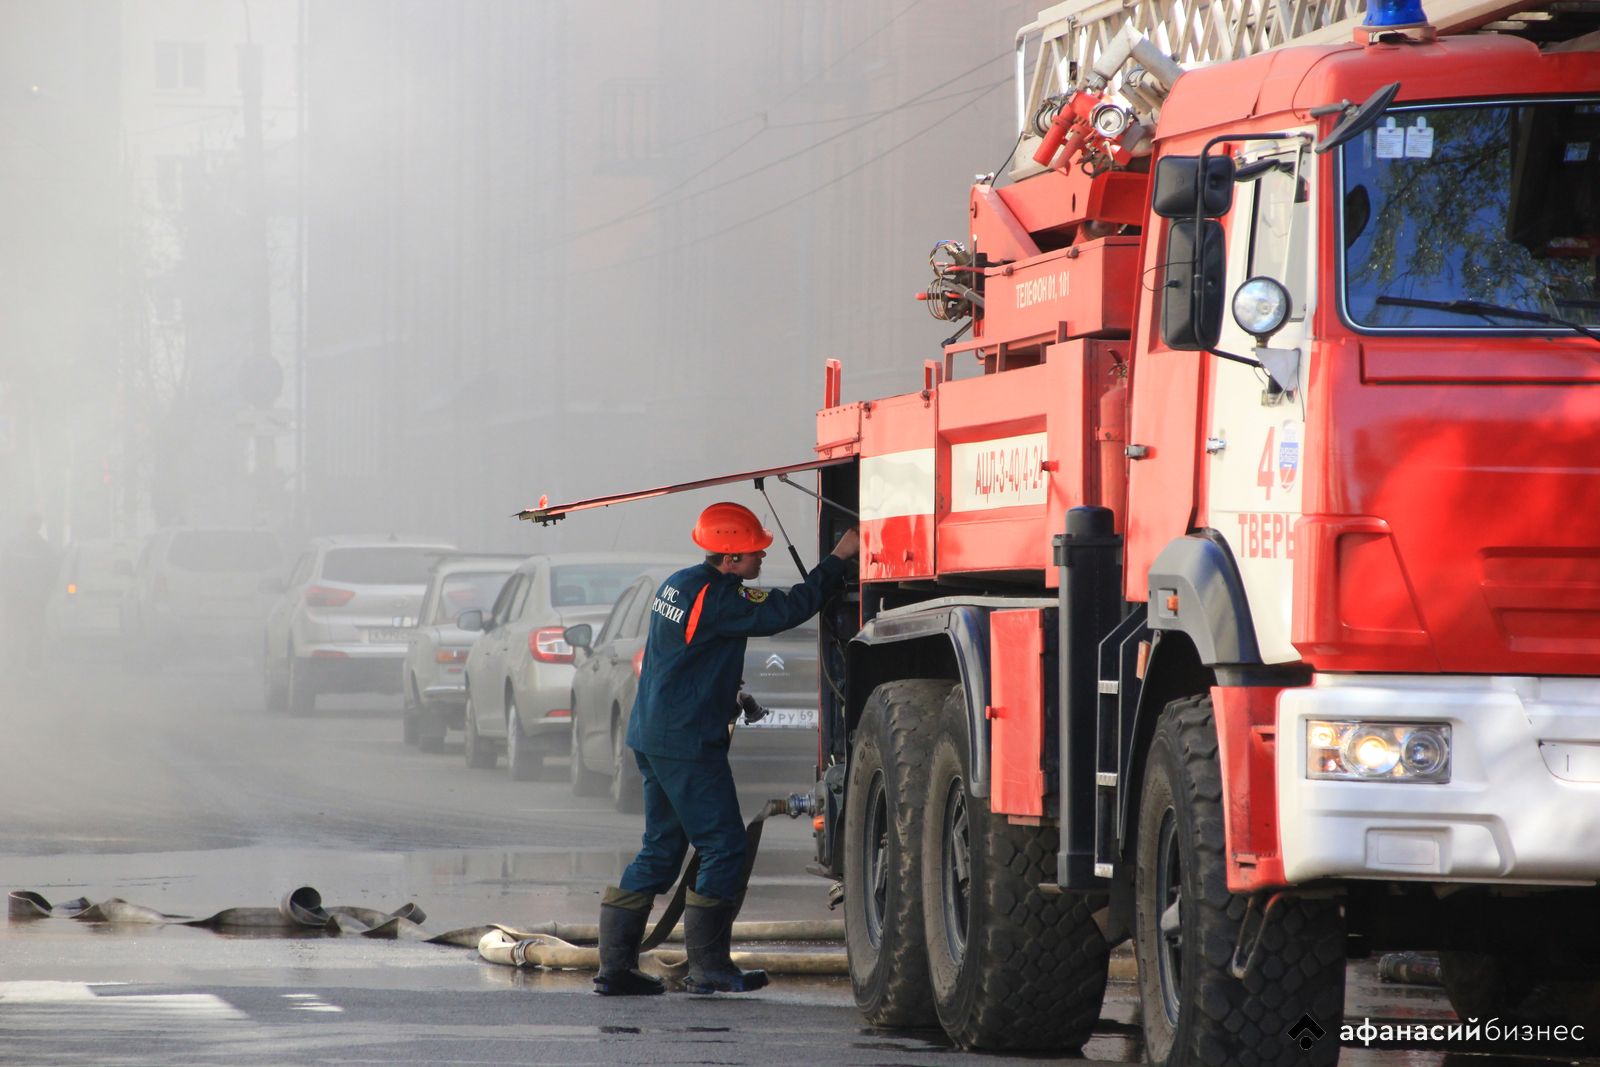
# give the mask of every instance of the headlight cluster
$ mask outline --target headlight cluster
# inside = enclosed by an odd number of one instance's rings
[[[1311,779],[1433,783],[1448,783],[1451,769],[1451,727],[1444,723],[1399,723],[1311,720],[1306,723],[1307,759],[1306,776]]]

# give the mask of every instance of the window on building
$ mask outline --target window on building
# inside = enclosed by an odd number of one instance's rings
[[[158,90],[203,90],[205,86],[205,54],[203,44],[196,42],[157,42],[155,56],[155,85]]]

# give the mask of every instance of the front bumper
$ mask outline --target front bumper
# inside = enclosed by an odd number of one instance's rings
[[[1280,841],[1286,879],[1292,884],[1325,877],[1397,880],[1582,884],[1600,880],[1600,856],[1591,845],[1600,835],[1600,679],[1544,677],[1319,675],[1313,687],[1285,690],[1278,704],[1276,772]],[[1306,721],[1350,719],[1448,723],[1452,733],[1452,779],[1442,784],[1354,781],[1315,781],[1306,779]]]

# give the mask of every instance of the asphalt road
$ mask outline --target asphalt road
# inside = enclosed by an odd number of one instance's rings
[[[433,756],[403,746],[394,702],[349,697],[305,721],[262,712],[257,684],[244,663],[137,678],[89,660],[0,691],[0,881],[7,890],[32,889],[53,900],[120,897],[170,913],[201,916],[232,906],[271,905],[297,885],[317,886],[326,902],[390,910],[412,900],[426,909],[429,934],[489,922],[594,921],[600,889],[616,880],[637,845],[641,820],[569,793],[563,761],[550,766],[550,780],[528,783],[465,767],[457,742]],[[406,941],[232,936],[179,926],[98,926],[51,918],[0,924],[0,1064],[726,1063],[735,1064],[1001,1064],[1026,1061],[954,1051],[937,1033],[883,1033],[863,1026],[844,979],[778,979],[767,991],[744,997],[608,1000],[590,994],[587,974],[516,971],[481,962],[472,951]],[[770,822],[743,917],[753,919],[825,918],[827,883],[802,873],[812,845],[805,822]],[[1381,986],[1365,963],[1352,968],[1346,1020],[1451,1021],[1449,1009],[1434,990]],[[1402,1049],[1345,1048],[1344,1064],[1403,1063],[1419,1067],[1577,1062],[1561,1049],[1503,1047],[1489,1057],[1415,1043]],[[1116,981],[1086,1058],[1094,1063],[1137,1063],[1142,1053],[1132,985]],[[797,783],[748,783],[747,809]]]

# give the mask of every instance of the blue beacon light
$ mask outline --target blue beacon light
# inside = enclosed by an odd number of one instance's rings
[[[1421,5],[1421,0],[1370,0],[1363,26],[1365,28],[1382,28],[1420,25],[1428,23],[1427,17]]]

